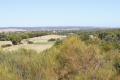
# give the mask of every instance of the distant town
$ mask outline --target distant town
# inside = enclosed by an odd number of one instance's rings
[[[110,29],[112,28],[102,27],[82,27],[76,26],[78,27],[70,26],[71,27],[67,26],[66,27],[60,26],[56,26],[58,27],[0,27],[0,32],[19,32],[32,31],[54,31],[52,32],[58,31],[56,32],[61,31],[77,31],[75,30],[80,31],[93,31],[106,29]]]

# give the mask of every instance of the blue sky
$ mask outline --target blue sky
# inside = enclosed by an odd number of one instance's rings
[[[14,27],[25,26],[98,26],[103,27],[101,26],[112,27],[120,27],[120,0],[0,0],[0,26],[3,27],[7,27],[12,26],[10,27],[16,26]]]

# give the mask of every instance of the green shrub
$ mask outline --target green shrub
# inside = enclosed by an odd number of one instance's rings
[[[20,36],[16,35],[12,35],[8,36],[8,38],[12,43],[14,45],[20,44],[20,43],[22,39]]]
[[[57,46],[63,43],[63,40],[57,39],[54,45],[55,46]]]

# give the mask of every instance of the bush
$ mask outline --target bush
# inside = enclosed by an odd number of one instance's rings
[[[8,36],[8,38],[12,43],[14,45],[20,44],[20,43],[22,39],[20,36],[16,35],[12,35]]]
[[[1,45],[2,48],[13,46],[10,44],[4,44],[6,45]]]
[[[28,45],[29,44],[33,44],[35,42],[27,40]]]
[[[63,43],[63,40],[57,39],[54,45],[55,46],[57,46]]]
[[[19,36],[23,39],[25,39],[29,38],[28,34],[24,34],[26,33],[22,34]]]
[[[56,41],[56,39],[52,38],[47,41]]]

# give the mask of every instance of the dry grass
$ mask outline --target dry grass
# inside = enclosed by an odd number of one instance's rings
[[[4,45],[12,45],[12,42],[10,41],[0,41],[0,48]]]
[[[24,44],[20,45],[17,45],[5,48],[2,50],[6,50],[11,51],[21,49],[19,48],[29,49],[36,50],[34,51],[40,52],[50,48],[54,45],[52,44],[47,44],[43,45],[31,44]]]
[[[47,51],[43,51],[42,54],[36,54],[36,52],[35,51],[22,49],[15,51],[9,52],[5,52],[1,51],[0,54],[0,80],[119,80],[120,73],[117,73],[116,71],[116,67],[114,67],[113,63],[117,64],[118,68],[117,68],[119,71],[119,64],[120,56],[119,52],[115,52],[113,49],[113,52],[104,53],[99,47],[99,46],[91,44],[89,45],[87,45],[76,36],[72,36],[74,37],[69,37],[68,39],[64,40],[62,44],[56,47],[53,47]],[[115,57],[115,61],[114,63],[114,59]],[[107,55],[104,54],[109,54]]]
[[[66,37],[67,36],[57,35],[47,35],[45,36],[37,37],[26,39],[32,41],[35,43],[40,42],[48,42],[48,40],[52,38],[55,39],[62,39]]]
[[[12,42],[10,41],[0,41],[0,46],[3,45],[8,44],[12,44]]]
[[[33,42],[34,43],[36,44],[25,44],[27,43],[26,40],[23,40],[22,42],[23,44],[18,45],[14,45],[10,47],[3,48],[3,50],[5,50],[12,51],[17,50],[21,48],[30,49],[34,50],[38,52],[40,52],[50,48],[54,45],[54,42],[48,42],[48,40],[52,38],[56,39],[60,38],[58,39],[62,39],[66,37],[67,36],[55,35],[47,35],[45,36],[37,37],[26,39]],[[0,45],[7,44],[13,44],[9,41],[2,41],[1,43],[0,41]]]

